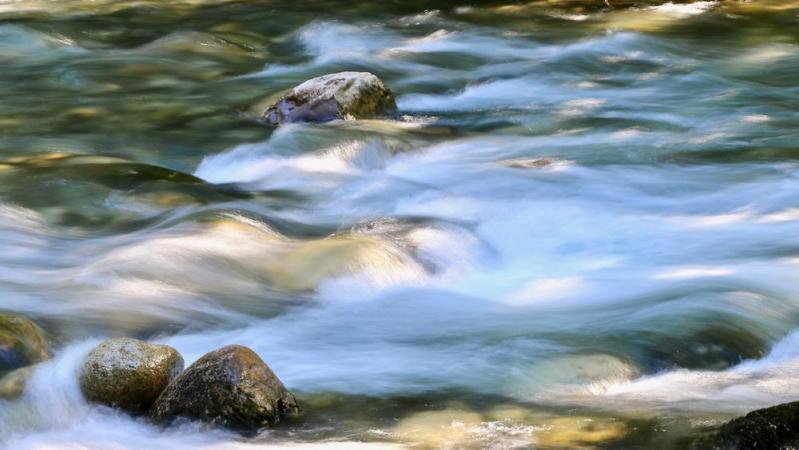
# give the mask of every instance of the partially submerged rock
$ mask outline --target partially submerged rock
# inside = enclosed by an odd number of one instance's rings
[[[533,158],[529,159],[523,158],[521,159],[511,159],[500,161],[501,164],[505,166],[510,168],[527,169],[536,169],[545,167],[550,166],[557,161],[549,158]]]
[[[5,399],[15,399],[21,396],[25,389],[28,381],[34,371],[34,366],[27,366],[13,371],[0,378],[0,398]]]
[[[340,119],[369,119],[396,112],[396,104],[393,94],[376,75],[366,72],[340,72],[311,79],[292,89],[263,113],[263,120],[271,125],[300,122],[325,122]]]
[[[754,411],[744,416],[733,420],[721,426],[719,430],[712,436],[694,446],[698,449],[735,450],[758,449],[781,449],[796,448],[799,444],[799,402],[792,402]]]
[[[167,425],[179,417],[199,420],[245,432],[252,432],[262,427],[276,424],[286,417],[298,414],[299,410],[294,397],[271,370],[255,352],[243,346],[227,346],[203,356],[172,381],[153,406],[151,416],[156,422]]]
[[[13,314],[0,314],[0,374],[47,360],[49,356],[49,349],[42,330],[32,321],[24,317]]]
[[[172,379],[183,369],[184,361],[180,354],[173,348],[165,345],[155,344],[128,338],[117,338],[102,342],[89,353],[84,361],[80,376],[81,391],[88,400],[109,406],[116,407],[135,414],[145,412],[153,403]]]

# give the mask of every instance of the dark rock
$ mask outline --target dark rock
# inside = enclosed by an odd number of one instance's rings
[[[294,88],[263,113],[263,120],[270,125],[277,125],[285,123],[306,122],[320,123],[340,119],[368,119],[395,112],[396,104],[393,94],[377,76],[367,72],[341,72],[311,79]]]
[[[172,379],[183,369],[184,363],[183,359],[175,349],[165,345],[153,344],[131,338],[117,338],[102,342],[89,353],[84,361],[80,376],[81,391],[88,400],[109,406],[116,407],[135,414],[146,412]]]
[[[721,426],[715,434],[697,443],[693,448],[700,449],[729,450],[772,449],[786,449],[799,447],[799,402],[792,402],[754,411],[742,417],[733,420]]]
[[[47,360],[49,356],[49,349],[42,330],[32,321],[24,317],[12,314],[0,314],[0,374]]]
[[[151,416],[157,423],[167,425],[179,417],[199,420],[245,432],[253,432],[262,427],[276,424],[286,417],[297,415],[299,411],[294,397],[271,370],[255,352],[243,346],[229,346],[206,354],[173,380],[158,399],[152,409]]]

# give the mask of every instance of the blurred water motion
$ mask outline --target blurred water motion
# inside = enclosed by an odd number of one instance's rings
[[[0,400],[0,445],[10,449],[79,448],[217,449],[282,448],[680,448],[711,425],[754,408],[798,399],[799,247],[799,92],[798,1],[668,3],[629,7],[621,2],[556,2],[178,1],[0,0],[0,292],[3,310],[26,314],[47,330],[55,358],[37,366],[20,400]],[[86,404],[78,390],[75,372],[85,352],[101,338],[126,335],[173,344],[189,362],[223,344],[247,344],[262,356],[306,407],[303,422],[247,439],[191,424],[165,431],[119,413]],[[264,128],[255,117],[283,91],[311,77],[342,70],[365,70],[381,75],[397,96],[401,118]]]

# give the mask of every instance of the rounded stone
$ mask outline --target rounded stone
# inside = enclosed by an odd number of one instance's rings
[[[179,417],[198,420],[244,432],[254,432],[260,428],[276,424],[285,418],[297,415],[299,411],[296,400],[262,359],[253,351],[246,347],[234,345],[225,347],[204,355],[170,383],[153,406],[151,417],[158,423],[167,425]]]
[[[18,398],[21,396],[25,389],[29,380],[34,372],[35,366],[29,366],[17,369],[16,369],[7,374],[0,379],[0,398],[9,400]]]
[[[103,342],[89,352],[84,361],[80,374],[80,387],[87,400],[124,410],[135,414],[146,412],[173,378],[178,375],[184,366],[183,358],[174,348],[164,345],[150,343],[130,338],[117,338]]]
[[[299,122],[311,122],[318,123],[342,119],[368,119],[395,112],[397,108],[395,99],[392,93],[376,75],[366,72],[340,72],[311,79],[293,88],[265,111],[262,118],[267,124],[274,125]]]
[[[49,356],[49,349],[42,330],[32,321],[24,317],[13,314],[0,314],[0,374],[47,360]]]

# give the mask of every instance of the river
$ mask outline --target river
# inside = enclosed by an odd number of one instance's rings
[[[270,448],[679,448],[711,426],[751,410],[799,398],[799,45],[799,1],[693,2],[633,8],[587,2],[304,1],[0,0],[0,308],[36,319],[53,343],[53,359],[38,366],[20,400],[0,400],[0,446],[10,449],[177,449],[236,450]],[[297,397],[305,412],[301,422],[249,438],[191,423],[163,430],[139,418],[88,404],[80,394],[76,375],[85,352],[102,339],[122,335],[173,345],[189,362],[224,344],[243,344],[256,350]],[[279,93],[314,76],[346,70],[370,71],[383,78],[397,96],[400,118],[264,127],[256,117]]]

